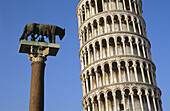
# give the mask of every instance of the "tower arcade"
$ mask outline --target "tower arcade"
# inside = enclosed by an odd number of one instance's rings
[[[81,68],[82,70],[80,76],[82,84],[83,92],[83,97],[82,102],[84,111],[162,111],[161,92],[157,86],[156,77],[155,73],[156,69],[155,65],[152,61],[150,48],[151,48],[150,42],[147,38],[146,27],[145,20],[143,19],[142,6],[142,0],[81,0],[77,7],[77,15],[79,27],[78,33],[80,42],[80,49],[79,54],[81,62]]]

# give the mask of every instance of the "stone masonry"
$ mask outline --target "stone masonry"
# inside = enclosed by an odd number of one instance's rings
[[[151,44],[147,37],[145,20],[143,19],[142,4],[142,0],[81,0],[77,7],[77,13],[79,28],[78,32],[80,43],[80,49],[79,54],[81,62],[81,68],[82,70],[80,76],[82,84],[83,92],[83,97],[82,101],[83,107],[83,111],[162,111],[161,92],[157,86],[156,77],[155,73],[156,69],[155,65],[152,61],[150,47],[151,49]]]

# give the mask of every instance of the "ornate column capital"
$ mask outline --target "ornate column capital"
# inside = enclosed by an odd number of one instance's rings
[[[112,93],[113,97],[116,96],[116,93],[113,89]]]
[[[93,76],[94,75],[90,72],[89,71],[89,76]]]
[[[86,79],[90,78],[89,77],[86,73],[85,78]]]
[[[100,95],[98,93],[97,100],[100,101],[102,101],[100,99]]]
[[[125,67],[129,67],[129,64],[126,60],[125,65]]]
[[[94,105],[95,102],[94,97],[92,97],[92,102]]]
[[[121,66],[120,61],[117,61],[117,66],[120,67]]]
[[[45,58],[49,55],[49,51],[50,49],[49,48],[45,48],[40,46],[41,47],[37,47],[31,46],[30,51],[30,53],[28,59],[29,59],[33,62],[38,61],[46,61],[47,59]]]
[[[125,38],[123,37],[121,41],[124,42],[125,42]]]
[[[137,67],[137,65],[135,61],[133,63],[133,67]]]
[[[140,67],[143,68],[144,68],[144,66],[142,62],[140,62]]]
[[[107,98],[108,97],[106,92],[105,94],[104,92],[104,98]]]
[[[155,95],[153,91],[152,93],[152,97],[155,98]]]
[[[139,90],[138,93],[139,96],[143,95],[142,94],[141,90]]]
[[[136,40],[136,44],[139,44],[139,40],[137,38]]]
[[[147,89],[145,92],[146,97],[147,96],[149,96],[149,93]]]
[[[125,91],[123,90],[121,90],[122,95],[124,96],[125,95]]]
[[[131,36],[129,39],[129,42],[132,42],[133,41]]]
[[[134,92],[131,90],[129,94],[132,95],[134,95]]]
[[[96,69],[93,71],[96,73],[98,73],[98,70]]]
[[[87,107],[90,106],[90,102],[87,100],[86,99],[87,103]]]

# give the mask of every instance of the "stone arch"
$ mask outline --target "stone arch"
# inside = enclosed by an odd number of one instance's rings
[[[107,43],[106,39],[102,39],[102,43],[101,41],[102,45],[101,43],[102,47],[102,54],[103,58],[108,56],[107,49]]]
[[[98,13],[103,12],[103,9],[102,0],[97,0],[97,3]]]
[[[105,29],[105,24],[106,26],[104,18],[102,16],[99,20],[99,24],[100,28],[99,26],[100,34],[104,34],[106,30]]]
[[[128,16],[129,29],[130,32],[134,32],[134,29],[132,20],[131,16]]]
[[[94,19],[93,24],[94,36],[97,36],[99,32],[98,31],[98,24],[96,19],[95,21]]]
[[[116,31],[120,31],[120,23],[118,15],[114,15],[114,30]]]
[[[110,56],[115,56],[116,55],[115,51],[116,53],[115,48],[115,41],[113,37],[109,37],[109,46],[110,52]]]
[[[110,15],[109,14],[106,18],[107,24],[106,23],[108,31],[108,32],[112,32],[113,28],[112,27],[112,19]]]
[[[122,31],[127,31],[127,25],[125,17],[125,15],[121,15],[121,21],[122,27]]]
[[[119,55],[123,55],[124,51],[123,53],[123,48],[122,37],[118,36],[117,39],[117,54]]]

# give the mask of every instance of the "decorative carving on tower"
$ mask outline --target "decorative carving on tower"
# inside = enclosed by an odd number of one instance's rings
[[[82,70],[80,76],[82,84],[83,90],[83,97],[82,102],[84,111],[162,111],[161,90],[157,86],[155,70],[156,71],[155,65],[152,61],[151,54],[150,50],[151,46],[150,42],[147,37],[145,20],[143,19],[142,6],[142,0],[81,0],[77,7],[77,13],[79,28],[78,32],[79,36],[80,44],[80,49],[79,54],[81,62],[81,66]]]

